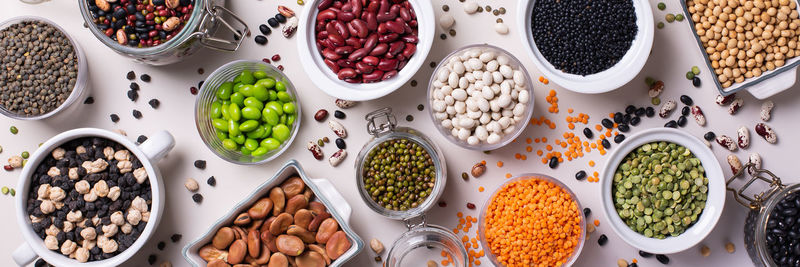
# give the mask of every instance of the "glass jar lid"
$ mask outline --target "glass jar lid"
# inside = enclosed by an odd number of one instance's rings
[[[417,266],[428,266],[427,261],[434,261],[438,263],[443,260],[446,260],[457,267],[463,267],[468,265],[468,255],[466,249],[455,234],[442,226],[425,224],[423,215],[423,222],[416,226],[411,226],[409,231],[402,234],[393,244],[390,248],[386,258],[384,267]]]
[[[446,164],[441,150],[428,138],[420,132],[412,128],[396,126],[396,120],[391,112],[391,108],[384,108],[369,113],[366,117],[368,122],[367,129],[375,137],[366,144],[359,153],[355,164],[358,190],[362,199],[370,209],[385,217],[397,220],[409,220],[420,216],[434,205],[444,190],[446,182]],[[433,184],[430,193],[422,192],[424,198],[421,202],[407,209],[396,209],[388,208],[374,199],[365,182],[366,163],[374,155],[373,151],[378,150],[383,143],[397,140],[405,140],[422,148],[430,157],[435,172]],[[401,182],[391,175],[392,183]],[[399,190],[396,195],[391,191],[391,197],[404,193]],[[385,183],[377,186],[389,187]],[[410,177],[402,177],[410,179],[421,179]]]

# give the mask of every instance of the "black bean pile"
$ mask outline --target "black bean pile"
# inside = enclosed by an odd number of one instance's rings
[[[594,74],[608,69],[617,63],[630,48],[638,30],[632,0],[599,1],[585,0],[542,0],[536,2],[533,10],[531,26],[536,46],[543,56],[556,68],[570,74],[585,75]]]
[[[148,175],[141,162],[123,146],[115,142],[102,138],[89,137],[73,140],[53,150],[36,169],[31,180],[31,190],[27,196],[27,213],[36,234],[44,240],[45,247],[81,262],[101,260],[111,258],[129,248],[143,232],[149,219],[152,195]]]
[[[107,36],[120,44],[135,47],[150,47],[157,46],[171,39],[181,31],[190,18],[194,7],[193,0],[131,0],[127,1],[94,0],[86,1],[95,26]]]
[[[35,21],[18,22],[0,31],[0,57],[2,61],[0,67],[0,105],[9,112],[24,116],[36,116],[48,113],[64,103],[71,93],[77,81],[78,61],[75,51],[68,37],[58,29],[46,23]]]
[[[782,199],[773,209],[767,222],[766,235],[766,241],[769,254],[777,266],[800,266],[800,193],[795,192]]]

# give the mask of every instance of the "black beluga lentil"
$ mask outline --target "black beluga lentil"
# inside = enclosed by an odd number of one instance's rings
[[[535,2],[534,9],[531,15],[531,24],[533,35],[537,48],[542,54],[555,68],[571,74],[584,75],[594,74],[608,69],[617,63],[626,53],[630,48],[638,30],[633,4],[631,0],[609,1],[571,0],[546,0]]]

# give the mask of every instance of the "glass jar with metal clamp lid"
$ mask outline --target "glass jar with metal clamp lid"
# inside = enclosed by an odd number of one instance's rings
[[[800,184],[787,185],[782,183],[781,179],[769,170],[761,169],[755,169],[754,163],[749,163],[726,181],[727,190],[732,192],[736,201],[749,209],[744,226],[744,241],[748,254],[755,266],[793,266],[800,263],[800,214]],[[768,185],[766,189],[750,196],[745,191],[751,186],[762,183]],[[748,172],[751,177],[738,188],[730,185],[739,177],[743,177]],[[789,244],[787,248],[782,248],[780,244]]]
[[[408,229],[389,249],[384,267],[407,266],[424,266],[426,261],[440,255],[438,248],[445,253],[454,266],[467,266],[467,252],[459,239],[449,230],[443,227],[426,223],[425,212],[433,207],[444,190],[447,177],[445,160],[441,151],[428,137],[413,128],[397,127],[397,122],[390,108],[383,108],[367,114],[367,131],[374,136],[359,152],[356,162],[357,187],[361,197],[368,207],[378,214],[391,219],[403,221]]]
[[[88,27],[97,39],[117,53],[130,58],[138,62],[153,65],[164,65],[178,62],[191,55],[202,47],[206,47],[217,50],[232,52],[237,50],[242,42],[249,33],[249,29],[243,20],[224,6],[224,0],[192,0],[190,15],[182,29],[170,39],[163,43],[152,47],[138,47],[121,44],[111,38],[100,28],[94,24],[94,18],[89,9],[89,2],[95,0],[79,0],[81,13]]]

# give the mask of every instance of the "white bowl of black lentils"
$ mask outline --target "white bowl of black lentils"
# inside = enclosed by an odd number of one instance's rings
[[[670,254],[686,250],[701,242],[713,229],[720,217],[725,204],[726,192],[725,177],[717,160],[713,153],[701,140],[682,131],[669,128],[656,128],[641,132],[627,138],[612,154],[604,166],[601,181],[601,194],[604,213],[615,233],[628,244],[643,251],[656,254]]]
[[[44,119],[77,107],[76,103],[82,102],[89,91],[87,86],[88,78],[88,65],[84,54],[78,43],[60,27],[51,21],[41,17],[24,16],[8,19],[0,24],[0,66],[4,70],[0,75],[0,114],[14,119],[25,120],[37,120]]]
[[[601,93],[611,91],[624,85],[633,79],[641,70],[647,60],[653,44],[654,27],[653,16],[649,2],[644,0],[600,1],[581,0],[576,1],[537,0],[519,0],[518,27],[524,29],[522,37],[535,64],[546,78],[567,89],[581,93]]]
[[[164,185],[158,168],[155,164],[174,147],[174,138],[166,131],[157,132],[142,144],[131,142],[123,136],[109,131],[93,128],[80,128],[61,133],[45,142],[31,157],[23,169],[17,186],[20,196],[15,198],[16,220],[25,241],[13,254],[14,261],[21,266],[29,264],[38,257],[55,266],[118,266],[137,253],[154,233],[164,209]]]

